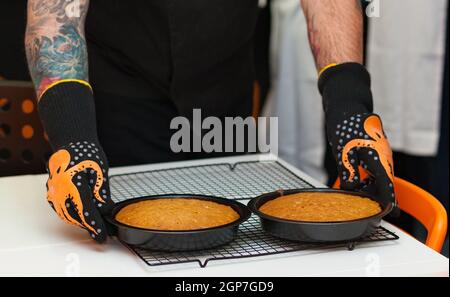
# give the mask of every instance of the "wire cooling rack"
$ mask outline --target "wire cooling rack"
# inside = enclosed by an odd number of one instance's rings
[[[113,201],[118,202],[129,199],[149,195],[176,194],[192,194],[216,196],[239,200],[247,200],[261,194],[281,189],[313,188],[313,186],[276,161],[252,161],[232,164],[227,163],[184,167],[132,173],[111,176],[110,180],[111,192]],[[268,235],[261,229],[258,216],[252,215],[249,220],[240,225],[237,237],[233,242],[221,247],[201,251],[179,252],[164,252],[152,251],[126,245],[149,266],[154,266],[192,262],[197,262],[201,267],[205,267],[211,260],[222,260],[278,254],[316,248],[326,248],[340,246],[347,247],[350,251],[358,243],[378,241],[395,240],[399,236],[380,226],[372,235],[354,242],[335,244],[320,244],[300,243],[283,240]]]

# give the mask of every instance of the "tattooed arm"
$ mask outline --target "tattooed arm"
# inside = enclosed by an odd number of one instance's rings
[[[308,24],[308,32],[310,44],[316,64],[317,69],[320,70],[331,63],[339,64],[346,62],[353,62],[362,63],[363,57],[363,22],[362,13],[359,0],[301,0],[301,4]]]
[[[96,124],[95,104],[94,97],[88,82],[88,65],[86,43],[84,36],[84,23],[88,8],[89,0],[28,0],[28,16],[25,42],[30,72],[36,88],[38,100],[37,109],[50,144],[54,151],[48,163],[47,201],[63,221],[87,230],[92,238],[99,242],[104,242],[109,236],[102,216],[108,213],[113,205],[110,196],[107,159],[98,139]]]
[[[89,4],[89,0],[28,0],[27,24],[25,41],[27,57],[31,76],[35,86],[37,94],[37,98],[40,98],[44,91],[54,82],[65,79],[75,79],[88,81],[88,65],[86,43],[84,36],[84,23]]]

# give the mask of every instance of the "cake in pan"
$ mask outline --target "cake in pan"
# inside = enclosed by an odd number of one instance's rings
[[[349,194],[325,192],[306,192],[304,193],[299,193],[282,196],[269,201],[262,205],[259,209],[264,214],[283,219],[298,221],[315,222],[334,222],[355,220],[372,216],[380,213],[382,209],[378,203],[368,198]]]
[[[115,219],[119,222],[126,225],[147,229],[168,231],[183,230],[195,230],[216,227],[228,224],[237,220],[240,216],[232,207],[218,203],[199,199],[169,198],[146,200],[130,204],[124,207],[116,214]]]

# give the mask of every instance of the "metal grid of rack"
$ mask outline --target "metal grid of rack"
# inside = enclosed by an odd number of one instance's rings
[[[140,172],[111,176],[111,191],[113,201],[118,202],[129,199],[149,195],[176,194],[199,194],[223,197],[231,199],[246,200],[267,192],[271,192],[278,189],[314,188],[311,184],[302,179],[278,162],[274,161],[253,161],[233,164],[217,164],[177,168]],[[396,235],[387,229],[380,227],[371,235],[356,242],[333,244],[316,244],[292,242],[276,238],[267,234],[261,229],[258,217],[253,214],[249,220],[240,225],[236,240],[224,246],[208,250],[185,252],[165,252],[151,251],[131,246],[127,246],[148,265],[153,266],[191,262],[197,262],[201,267],[205,267],[211,260],[222,260],[278,254],[316,248],[328,248],[332,246],[342,246],[352,250],[356,244],[366,242],[392,240],[399,239]]]

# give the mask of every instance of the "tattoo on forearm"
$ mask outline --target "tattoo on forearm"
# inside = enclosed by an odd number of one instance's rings
[[[73,79],[88,80],[88,64],[86,42],[84,36],[84,23],[88,8],[89,0],[28,0],[28,15],[26,37],[25,41],[27,57],[31,76],[34,82],[38,98],[47,87],[54,82],[63,79]]]
[[[320,70],[327,65],[331,63],[357,62],[362,64],[363,47],[362,34],[363,30],[361,6],[359,0],[301,0],[302,7],[307,21],[308,29],[308,36],[316,64],[317,69]]]

